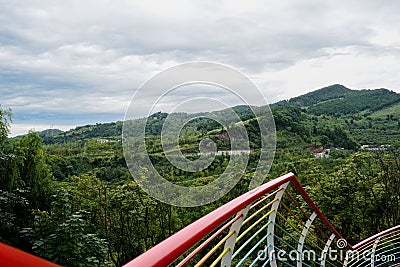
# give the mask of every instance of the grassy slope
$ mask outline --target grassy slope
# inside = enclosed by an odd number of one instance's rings
[[[386,118],[388,114],[389,115],[392,115],[397,118],[399,118],[400,116],[400,103],[399,103],[397,104],[396,104],[387,108],[382,109],[375,112],[370,115],[373,118]]]

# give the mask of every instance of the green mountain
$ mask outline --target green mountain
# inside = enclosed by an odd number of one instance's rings
[[[303,145],[316,143],[331,146],[354,148],[356,143],[361,144],[379,144],[400,139],[400,94],[386,89],[378,89],[352,90],[342,85],[336,84],[293,98],[275,103],[270,106],[273,113],[278,134],[285,137],[285,146],[289,143]],[[49,144],[71,142],[84,142],[91,139],[105,139],[120,140],[123,122],[114,122],[112,123],[100,123],[93,125],[80,126],[68,131],[55,134],[49,130],[43,135],[44,143]],[[197,146],[196,139],[206,137],[217,140],[225,140],[226,132],[219,124],[209,119],[200,118],[191,120],[183,134],[192,137],[181,139],[184,144],[190,141]],[[250,107],[241,105],[233,108],[248,130],[252,135],[254,140],[250,140],[252,144],[252,148],[256,148],[260,142],[257,138],[257,125]],[[150,116],[147,121],[147,133],[155,138],[159,137],[165,120],[169,114],[159,112]],[[206,113],[191,114],[181,113],[171,116],[177,121],[184,121],[197,116],[204,115],[222,117],[230,124],[235,125],[238,119],[225,110]],[[228,147],[229,143],[221,141],[224,147]],[[345,141],[350,138],[348,134],[355,140]]]
[[[59,129],[45,129],[47,130],[40,131],[38,132],[39,136],[46,139],[47,138],[57,137],[58,136],[63,133],[63,131]],[[12,138],[18,139],[23,137],[25,135],[19,135]]]
[[[42,134],[43,133],[51,133],[51,129],[40,132],[40,136],[42,137],[45,144],[49,144],[70,142],[88,140],[94,138],[115,138],[120,139],[122,128],[123,123],[120,121],[116,122],[108,123],[99,123],[92,125],[79,126],[73,129],[64,132],[59,130],[57,134]]]
[[[392,117],[400,114],[400,103],[396,103],[396,104],[390,106],[376,111],[370,114],[371,117],[374,118],[394,118]]]
[[[284,106],[295,106],[299,107],[315,105],[316,104],[330,100],[338,99],[343,97],[352,92],[352,90],[342,85],[337,84],[319,89],[297,97],[292,98],[288,100],[283,100],[276,103],[271,106],[277,107]]]
[[[377,89],[373,90],[369,89],[359,90],[352,90],[343,86],[343,85],[336,84],[287,100],[281,101],[271,106],[274,107],[284,107],[288,106],[301,107],[305,107],[311,113],[317,115],[323,115],[321,114],[337,116],[360,113],[361,112],[368,112],[372,113],[400,104],[400,95],[392,91],[385,89]]]
[[[49,137],[59,134],[63,133],[63,131],[59,129],[47,129],[45,130],[44,130],[38,133],[42,137]]]

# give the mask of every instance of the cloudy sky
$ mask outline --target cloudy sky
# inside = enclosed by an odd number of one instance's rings
[[[213,61],[229,65],[248,75],[261,90],[270,103],[302,94],[337,82],[353,89],[385,87],[400,93],[400,30],[399,1],[319,1],[314,0],[300,1],[234,1],[230,0],[158,1],[147,0],[121,1],[88,0],[84,1],[0,1],[0,105],[13,109],[12,135],[23,133],[32,128],[39,130],[51,127],[65,129],[79,125],[122,120],[134,92],[146,79],[168,67],[194,60]]]

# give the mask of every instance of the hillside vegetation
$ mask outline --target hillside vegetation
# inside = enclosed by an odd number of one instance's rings
[[[0,218],[3,223],[0,227],[0,240],[63,265],[74,266],[120,266],[198,218],[248,190],[249,182],[257,167],[260,154],[261,140],[258,120],[266,114],[256,116],[248,106],[238,106],[233,108],[239,117],[233,116],[226,110],[197,114],[168,114],[160,112],[153,114],[148,118],[137,119],[135,123],[146,123],[146,149],[156,170],[172,183],[193,187],[210,183],[223,173],[230,160],[230,155],[217,155],[211,165],[197,172],[184,171],[170,164],[164,153],[179,150],[189,159],[197,159],[199,155],[199,142],[206,138],[213,140],[219,151],[231,150],[228,130],[236,131],[243,124],[248,134],[251,151],[245,173],[237,185],[226,195],[212,204],[193,208],[183,208],[167,205],[152,198],[141,189],[133,178],[147,178],[141,173],[130,173],[126,165],[121,142],[122,122],[81,126],[66,132],[47,131],[42,134],[33,133],[17,138],[8,138],[9,119],[12,112],[0,108]],[[276,129],[277,148],[270,172],[265,178],[265,182],[291,171],[297,174],[307,191],[337,229],[351,242],[357,242],[373,234],[400,223],[400,112],[400,95],[386,89],[368,90],[352,90],[340,85],[333,85],[313,92],[271,105]],[[167,152],[161,145],[161,131],[167,117],[175,122],[189,121],[179,134],[179,144],[170,143]],[[202,115],[223,117],[226,122],[227,128],[210,119],[197,117]]]
[[[339,116],[359,113],[364,111],[371,113],[387,108],[400,103],[400,95],[392,91],[386,89],[366,90],[351,90],[341,85],[332,85],[310,93],[297,97],[291,99],[287,101],[282,101],[274,104],[278,106],[289,106],[306,107],[311,114],[320,115],[324,114],[327,115]]]

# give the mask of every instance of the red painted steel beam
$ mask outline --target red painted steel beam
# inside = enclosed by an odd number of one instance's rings
[[[50,262],[25,252],[2,243],[0,243],[0,266],[5,267],[21,267],[19,266],[28,267],[59,267],[59,265]]]

